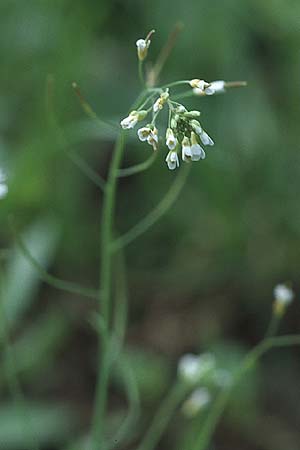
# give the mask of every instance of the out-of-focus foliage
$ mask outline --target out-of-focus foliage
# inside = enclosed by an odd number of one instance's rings
[[[117,126],[139,92],[135,40],[156,28],[148,58],[153,61],[176,22],[183,22],[184,28],[161,76],[162,83],[197,77],[207,79],[247,79],[248,89],[230,91],[226,95],[185,101],[186,106],[202,110],[202,122],[217,143],[205,161],[194,165],[185,189],[172,210],[147,233],[128,246],[126,256],[130,304],[126,354],[136,373],[142,401],[142,430],[174,375],[177,358],[184,352],[217,348],[233,366],[241,353],[261,339],[270,315],[273,285],[280,281],[291,281],[299,293],[300,195],[299,109],[300,37],[300,3],[295,0],[251,0],[153,1],[63,0],[41,1],[2,0],[0,7],[0,166],[8,170],[9,194],[0,204],[1,238],[1,296],[5,305],[1,328],[12,321],[10,338],[17,371],[38,431],[37,436],[44,448],[58,449],[68,444],[71,430],[80,437],[85,435],[90,421],[96,369],[96,341],[88,320],[95,304],[93,300],[59,291],[44,284],[16,251],[9,218],[22,230],[33,253],[44,267],[60,277],[90,286],[98,287],[99,239],[102,194],[71,161],[65,150],[77,153],[101,175],[106,176],[116,134],[115,127],[99,128],[85,116],[71,87],[73,80],[78,83],[100,117]],[[260,450],[297,449],[300,441],[299,352],[283,350],[272,353],[239,389],[216,435],[217,448]],[[116,221],[118,230],[125,231],[157,204],[174,179],[164,163],[165,149],[161,150],[149,171],[120,181]],[[0,448],[24,450],[32,438],[29,431],[23,437],[17,405],[12,405],[9,390],[9,363],[4,351],[1,360]],[[119,373],[111,390],[110,421],[120,424],[119,411],[124,411],[126,401]],[[125,152],[124,167],[145,160],[150,154],[149,147],[138,142],[133,131]],[[191,427],[179,413],[162,446],[173,445]],[[299,303],[297,297],[282,326],[286,331],[296,332],[300,330]],[[50,98],[60,131],[50,126]],[[53,80],[50,95],[46,95],[49,73]]]

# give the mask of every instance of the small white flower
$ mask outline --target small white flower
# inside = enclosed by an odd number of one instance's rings
[[[192,156],[190,140],[186,136],[183,138],[182,145],[182,160],[185,161],[189,161]]]
[[[8,191],[8,187],[6,183],[6,181],[7,177],[5,172],[0,166],[0,199],[2,199],[7,195]]]
[[[123,119],[120,123],[122,128],[125,129],[130,129],[134,128],[138,121],[138,118],[136,114],[130,113],[130,115]]]
[[[153,109],[154,113],[155,113],[162,109],[163,107],[163,105],[161,101],[161,100],[160,96],[155,102],[153,106]]]
[[[161,94],[160,96],[155,102],[153,106],[153,109],[154,113],[159,112],[157,111],[162,110],[164,105],[167,101],[169,97],[169,93],[167,89],[166,91]]]
[[[169,169],[172,170],[176,169],[176,167],[179,167],[179,160],[177,152],[173,150],[170,150],[165,160],[167,164]]]
[[[0,199],[2,199],[7,195],[8,191],[8,187],[5,183],[1,183],[0,186]]]
[[[212,95],[216,92],[215,91],[211,86],[211,84],[206,82],[206,81],[198,79],[191,79],[189,83],[192,88],[194,88],[194,93],[198,94],[199,95]],[[195,89],[197,89],[196,93],[195,90]]]
[[[157,128],[154,127],[151,131],[149,135],[148,136],[147,140],[148,144],[152,146],[154,150],[157,150],[158,146],[158,132]]]
[[[178,104],[175,109],[177,113],[183,113],[187,112],[187,110],[182,104]]]
[[[4,183],[6,180],[7,179],[6,174],[2,168],[0,166],[0,183]]]
[[[148,40],[142,39],[138,39],[136,42],[138,57],[141,61],[145,59],[147,55],[148,49],[150,45],[151,42],[149,38]]]
[[[294,297],[294,293],[292,289],[287,286],[283,284],[278,284],[274,289],[274,294],[275,300],[276,302],[285,306],[291,303]]]
[[[214,142],[210,136],[202,129],[202,130],[199,135],[200,138],[203,144],[203,145],[208,146],[213,146],[214,144]]]
[[[139,129],[137,133],[140,140],[143,142],[147,140],[151,132],[151,129],[148,127],[143,127]]]
[[[212,88],[213,89],[215,93],[224,93],[225,91],[225,81],[223,80],[217,80],[210,83],[210,88]]]
[[[204,159],[206,155],[204,150],[200,145],[198,142],[196,134],[193,131],[191,134],[191,160],[193,161],[197,161],[201,159]]]
[[[188,398],[183,404],[182,409],[183,414],[187,417],[190,418],[195,417],[200,411],[202,409],[206,406],[211,402],[211,397],[210,393],[208,389],[204,387],[203,387],[195,389]]]
[[[180,379],[186,383],[191,384],[195,384],[199,382],[202,378],[206,374],[215,367],[215,360],[214,356],[209,353],[205,353],[201,355],[187,354],[181,357],[178,364],[178,375]]]
[[[168,128],[166,132],[166,144],[170,151],[175,149],[177,145],[177,141],[176,137],[175,137],[172,129],[170,128]]]
[[[123,129],[130,129],[134,128],[137,123],[137,122],[142,120],[147,116],[148,112],[147,110],[140,110],[138,111],[131,111],[129,115],[130,116],[128,116],[122,120],[121,120],[120,124]]]
[[[190,123],[190,124],[192,127],[192,128],[199,137],[202,132],[202,128],[199,122],[200,121],[195,120],[191,120]]]
[[[197,161],[201,159],[205,159],[206,155],[204,149],[198,144],[192,144],[191,147],[191,160],[193,161]]]

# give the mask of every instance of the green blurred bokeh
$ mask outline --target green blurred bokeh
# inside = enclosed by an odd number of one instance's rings
[[[95,380],[96,339],[88,321],[94,306],[92,301],[56,290],[39,281],[36,273],[15,250],[8,218],[12,218],[24,233],[33,253],[48,270],[60,277],[92,287],[98,286],[99,238],[102,194],[70,160],[49,124],[47,104],[47,79],[52,76],[51,95],[57,120],[68,137],[70,149],[78,154],[101,175],[106,175],[117,131],[98,128],[83,112],[70,85],[75,80],[101,118],[117,125],[139,92],[135,42],[153,27],[155,31],[148,58],[153,61],[176,23],[182,21],[184,28],[161,75],[161,83],[189,78],[248,80],[248,87],[210,98],[186,100],[186,107],[202,110],[202,124],[217,143],[204,162],[193,165],[191,175],[175,206],[148,232],[127,247],[126,260],[130,304],[127,346],[136,369],[142,396],[142,417],[146,424],[174,374],[177,359],[183,352],[213,349],[234,361],[263,337],[270,316],[273,286],[288,280],[299,293],[300,191],[299,111],[300,105],[300,3],[295,0],[172,1],[38,0],[2,0],[0,7],[0,166],[6,168],[9,178],[9,195],[0,204],[1,233],[2,295],[7,301],[11,339],[15,347],[16,363],[26,397],[31,404],[43,449],[54,450],[65,448],[71,437],[85,433],[89,424]],[[299,351],[280,350],[268,355],[230,407],[215,435],[216,449],[299,450],[300,394]],[[125,232],[155,206],[176,176],[165,167],[165,149],[161,149],[153,166],[141,175],[120,180],[116,220],[118,230]],[[0,448],[24,450],[32,438],[22,434],[21,420],[9,398],[8,381],[3,373],[6,358],[3,352],[1,364]],[[131,131],[125,153],[124,167],[143,161],[150,155],[149,148],[139,142]],[[124,395],[116,377],[111,392],[111,427],[125,407]],[[281,331],[296,333],[300,330],[300,308],[297,296],[285,318]],[[176,448],[177,439],[190,425],[179,415],[160,447]]]

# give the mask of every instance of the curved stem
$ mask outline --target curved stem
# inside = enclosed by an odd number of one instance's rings
[[[111,251],[114,252],[119,249],[130,243],[142,234],[144,233],[162,217],[165,212],[169,210],[174,203],[178,197],[185,183],[188,174],[190,169],[190,165],[186,163],[186,166],[182,169],[177,177],[176,181],[172,183],[172,184],[165,196],[160,202],[150,213],[127,232],[114,241],[111,245]]]
[[[155,416],[142,441],[137,450],[153,450],[156,446],[169,423],[170,420],[176,409],[185,396],[187,392],[186,386],[180,383],[176,383],[172,387],[167,396],[163,401]]]
[[[119,429],[115,434],[112,441],[108,445],[108,450],[115,448],[120,443],[125,441],[130,433],[138,417],[140,408],[140,398],[138,389],[133,371],[126,360],[121,357],[119,364],[120,370],[122,374],[124,381],[127,396],[128,406],[128,412],[126,417],[121,425]]]
[[[16,355],[13,347],[10,342],[6,313],[3,301],[3,292],[2,288],[3,284],[2,273],[0,270],[0,284],[1,288],[0,293],[0,331],[1,333],[0,337],[3,342],[4,351],[7,355],[4,359],[4,370],[5,370],[8,383],[8,388],[13,401],[18,410],[22,424],[24,435],[26,434],[28,427],[34,428],[34,424],[31,423],[30,412],[26,406],[26,402],[19,379],[17,372]],[[36,437],[33,436],[31,444],[28,450],[39,450],[39,445]]]
[[[180,80],[178,81],[172,82],[167,84],[160,87],[162,89],[164,89],[176,86],[185,84],[189,84],[190,82],[190,80]]]
[[[54,276],[48,273],[40,264],[34,257],[26,246],[21,237],[16,231],[14,227],[12,226],[17,246],[23,255],[30,264],[35,268],[39,275],[42,280],[53,287],[70,293],[84,296],[93,299],[97,299],[99,294],[97,290],[91,289],[78,285],[75,283],[64,280]]]
[[[154,151],[148,159],[141,163],[134,165],[130,167],[124,168],[119,169],[118,173],[118,177],[125,177],[133,175],[144,171],[148,169],[154,162],[156,158],[157,154],[158,153]]]
[[[71,161],[82,171],[82,173],[86,175],[90,180],[91,181],[103,191],[105,190],[105,180],[99,175],[77,154],[64,148],[63,150]]]
[[[268,350],[278,347],[287,347],[296,345],[300,345],[300,335],[285,335],[287,336],[272,337],[266,338],[249,352],[245,357],[243,362],[237,371],[234,376],[233,382],[230,387],[224,390],[220,393],[206,419],[200,433],[197,438],[191,450],[206,450],[211,440],[212,435],[221,416],[225,409],[234,387],[238,384],[243,375],[255,365],[259,358],[263,356]]]
[[[101,226],[101,246],[100,250],[101,260],[100,280],[101,286],[101,297],[99,297],[99,303],[103,319],[106,326],[102,338],[99,338],[98,362],[99,360],[98,377],[96,388],[92,430],[92,445],[94,450],[104,450],[104,419],[106,407],[110,365],[109,356],[109,329],[111,317],[111,304],[110,300],[111,294],[111,276],[112,256],[110,251],[110,247],[112,239],[113,218],[115,206],[115,197],[117,181],[117,172],[121,162],[125,141],[125,133],[121,131],[115,147],[113,158],[110,166],[104,198]]]

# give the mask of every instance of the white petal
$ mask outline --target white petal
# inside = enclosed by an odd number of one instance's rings
[[[212,95],[216,92],[215,91],[211,86],[209,88],[208,86],[205,90],[205,94],[208,95]]]
[[[3,183],[4,184],[0,184],[0,199],[2,199],[7,195],[8,191],[8,187],[7,185]]]
[[[203,144],[203,145],[208,146],[213,146],[214,144],[214,142],[210,136],[203,130],[202,131],[199,135],[201,140]]]

